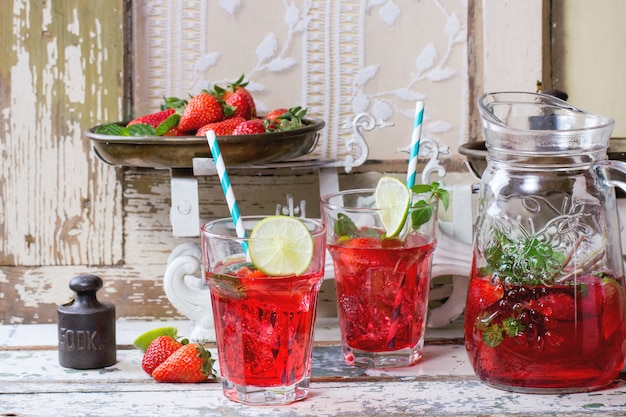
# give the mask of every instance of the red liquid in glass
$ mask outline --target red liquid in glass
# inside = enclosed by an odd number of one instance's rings
[[[222,375],[232,383],[243,386],[256,386],[260,387],[287,386],[297,383],[310,375],[315,317],[319,288],[323,277],[322,273],[298,276],[268,277],[259,271],[248,269],[247,264],[239,262],[239,266],[227,265],[218,265],[212,273],[207,273],[207,281],[210,287],[215,320],[219,362]]]
[[[415,347],[419,343],[423,343],[424,323],[427,310],[427,302],[430,283],[430,266],[434,244],[412,234],[404,244],[396,239],[382,239],[378,237],[360,237],[328,245],[334,264],[340,323],[345,340],[350,348],[370,352],[381,352],[392,351]],[[351,364],[351,358],[346,357],[347,362]]]
[[[560,392],[590,390],[604,386],[616,378],[623,366],[625,354],[625,326],[624,285],[623,278],[602,278],[594,276],[583,276],[570,283],[550,286],[504,286],[492,283],[489,277],[473,276],[470,281],[465,324],[465,339],[470,361],[478,377],[489,385],[507,389],[518,387],[520,391],[531,392]],[[511,334],[502,331],[502,341],[498,343],[498,327],[508,328]],[[519,327],[511,326],[511,316]]]

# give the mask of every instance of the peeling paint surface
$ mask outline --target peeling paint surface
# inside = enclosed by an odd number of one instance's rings
[[[98,416],[161,415],[211,416],[257,416],[286,417],[375,416],[398,417],[418,416],[443,417],[477,416],[484,417],[522,416],[527,417],[622,416],[626,415],[626,381],[621,378],[605,389],[595,392],[564,395],[545,395],[512,393],[487,387],[476,379],[467,361],[462,345],[426,345],[423,359],[418,366],[377,371],[350,367],[342,363],[340,345],[316,344],[314,351],[313,369],[308,399],[286,406],[251,407],[229,401],[223,395],[218,381],[201,384],[161,384],[154,381],[141,370],[141,351],[118,347],[116,365],[102,369],[90,370],[73,370],[60,367],[55,346],[55,326],[14,326],[0,329],[0,362],[13,364],[10,368],[0,368],[0,412],[31,416],[74,415],[98,405]],[[127,344],[142,329],[155,323],[117,321],[118,343]],[[43,340],[44,345],[29,344],[22,346],[25,341]],[[208,345],[213,356],[217,354],[214,345]],[[44,400],[47,409],[40,410]],[[67,400],[68,396],[72,398],[71,407]],[[162,325],[177,324],[168,322]]]
[[[120,27],[123,0],[107,2],[6,0],[0,19],[0,36],[7,48],[0,65],[0,128],[2,132],[0,143],[0,298],[4,301],[0,310],[0,323],[50,319],[50,306],[58,303],[73,273],[90,269],[86,265],[115,265],[123,258],[122,187],[116,168],[103,165],[92,154],[82,132],[89,127],[104,122],[98,115],[107,114],[117,117],[121,114],[122,92],[118,77],[124,73],[123,55],[107,51],[123,45],[124,32]]]
[[[97,2],[9,0],[13,12],[3,15],[2,35],[10,44],[10,53],[0,63],[0,72],[7,97],[0,101],[1,125],[5,127],[0,151],[3,156],[0,172],[3,193],[13,198],[3,206],[3,222],[0,231],[0,265],[40,266],[94,264],[110,264],[121,257],[121,211],[115,206],[122,191],[114,168],[104,169],[92,156],[82,134],[84,129],[104,121],[92,119],[93,110],[99,108],[120,114],[121,93],[118,83],[118,75],[123,72],[123,57],[115,55],[102,64],[107,49],[123,44],[123,31],[119,31],[121,0],[106,4]],[[83,202],[86,198],[98,204],[98,216],[84,210]]]

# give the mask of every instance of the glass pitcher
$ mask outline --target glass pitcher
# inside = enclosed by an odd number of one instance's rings
[[[611,118],[587,113],[551,96],[529,93],[505,92],[485,94],[478,101],[488,152],[486,170],[482,176],[465,321],[465,342],[470,361],[479,379],[490,386],[507,390],[531,393],[564,393],[596,390],[614,381],[624,364],[626,340],[625,293],[620,228],[613,184],[623,189],[626,163],[607,160],[607,149],[614,122]]]

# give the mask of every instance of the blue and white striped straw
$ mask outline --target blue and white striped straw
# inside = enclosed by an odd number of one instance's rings
[[[414,125],[412,133],[410,149],[410,154],[407,172],[407,179],[406,184],[408,188],[412,188],[415,184],[417,164],[421,135],[424,110],[424,102],[420,101],[416,101],[415,112]]]
[[[209,130],[206,134],[207,139],[221,184],[237,234],[238,238],[246,238],[245,230],[231,184],[226,170],[224,161],[218,143],[214,130]],[[244,252],[247,252],[247,243],[243,243]]]

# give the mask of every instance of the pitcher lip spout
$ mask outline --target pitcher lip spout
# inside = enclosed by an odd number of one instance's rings
[[[484,93],[477,102],[484,130],[487,147],[520,151],[559,152],[570,150],[598,150],[607,147],[615,122],[611,117],[591,113],[580,109],[567,102],[553,96],[538,93],[511,91]]]
[[[552,131],[573,130],[586,130],[592,128],[603,128],[615,124],[614,120],[610,117],[598,114],[593,114],[575,107],[569,103],[556,97],[545,94],[519,91],[504,91],[483,94],[478,100],[478,106],[482,119],[509,129],[520,130],[548,130]],[[522,118],[540,117],[549,115],[568,119],[564,129],[557,125],[550,129],[537,128],[521,126]],[[517,106],[515,113],[511,112],[511,106]],[[504,120],[505,116],[510,120]]]

